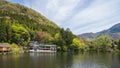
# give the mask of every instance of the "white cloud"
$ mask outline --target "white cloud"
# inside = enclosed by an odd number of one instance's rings
[[[73,10],[76,6],[81,0],[63,0],[65,1],[61,0],[63,1],[59,0],[50,0],[48,3],[46,9],[47,7],[47,11],[48,13],[47,14],[52,17],[52,18],[55,22],[59,22],[60,23],[61,22],[62,24],[62,20],[63,21],[71,14]]]
[[[119,6],[117,3],[118,3],[118,0],[117,0],[113,2],[112,0],[105,2],[102,0],[101,1],[103,2],[101,2],[98,0],[99,1],[95,1],[92,5],[81,11],[73,17],[72,18],[72,19],[68,21],[67,26],[68,27],[70,27],[73,31],[75,34],[83,33],[88,32],[96,32],[100,31],[107,28],[105,27],[109,27],[109,24],[110,26],[112,21],[115,25],[116,21],[118,21],[120,20],[116,18],[120,18],[120,17],[118,17],[120,13],[119,12],[120,8],[115,8]],[[100,26],[101,25],[106,24],[106,23],[108,24],[104,26]],[[99,25],[100,27],[99,29]],[[97,3],[99,4],[96,4]]]

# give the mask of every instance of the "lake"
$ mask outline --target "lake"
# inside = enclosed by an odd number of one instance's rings
[[[116,54],[108,53],[24,53],[26,54],[22,54],[8,55],[0,55],[0,68],[120,68],[120,55]]]

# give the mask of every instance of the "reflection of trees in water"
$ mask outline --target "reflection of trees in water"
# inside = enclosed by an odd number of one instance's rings
[[[112,61],[111,54],[108,54],[104,53],[106,54],[102,53],[77,53],[79,54],[74,54],[73,59],[73,66],[72,67],[76,68],[80,67],[78,68],[104,68],[109,67],[109,66]]]
[[[1,56],[0,54],[0,68],[120,68],[120,55],[116,54],[106,53],[95,53],[91,52],[93,53],[31,53],[18,55],[14,54],[16,55],[3,55]]]
[[[57,62],[58,66],[55,68],[72,68],[73,61],[73,57],[72,53],[58,53],[57,56]]]
[[[112,60],[110,68],[120,68],[120,55],[116,54],[112,54],[111,58],[112,56]]]
[[[35,66],[32,68],[56,68],[56,53],[30,53],[30,56],[32,60],[31,62],[33,63],[31,64]]]
[[[110,53],[58,53],[57,56],[56,61],[57,59],[57,67],[55,68],[110,68],[111,67],[112,68],[117,67],[115,68],[119,68],[120,66],[119,67],[120,64],[118,64],[118,60],[116,60],[120,57],[115,57],[118,55],[114,55],[112,56],[112,54]],[[114,56],[114,59],[113,57]]]
[[[120,65],[120,54],[116,55],[118,56],[118,59]]]
[[[73,54],[69,53],[30,53],[30,58],[32,61],[33,66],[34,64],[34,68],[38,68],[36,67],[41,68],[72,68],[73,60]]]
[[[111,61],[111,56],[109,54],[97,53],[58,53],[57,56],[57,61],[58,67],[56,68],[99,68],[103,67],[104,68],[108,66],[109,66],[109,65],[112,60]]]

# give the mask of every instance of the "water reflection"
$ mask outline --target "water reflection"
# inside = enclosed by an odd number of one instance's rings
[[[117,55],[119,62],[120,65],[120,54]]]
[[[23,54],[9,55],[0,55],[0,68],[120,68],[120,56],[119,54],[103,53],[25,53],[27,54]]]
[[[72,68],[108,68],[109,66],[109,61],[111,61],[111,59],[109,59],[109,55],[108,54],[104,54],[92,53],[83,53],[81,54],[75,55],[74,58],[73,64],[74,62],[74,64]],[[79,59],[79,60],[78,61],[78,59]]]
[[[73,64],[73,57],[72,53],[58,53],[57,56],[57,61],[58,65],[57,68],[71,68]]]

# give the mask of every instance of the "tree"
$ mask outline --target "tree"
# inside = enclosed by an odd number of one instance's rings
[[[95,50],[100,51],[106,51],[110,49],[112,45],[112,40],[110,36],[106,35],[101,35],[103,36],[100,36],[94,39],[92,43],[92,47],[93,46]]]
[[[120,38],[119,40],[115,41],[116,46],[117,44],[117,49],[119,49],[120,51]]]
[[[9,20],[4,19],[0,19],[0,30],[1,28],[0,33],[0,42],[10,42],[11,36],[11,27],[10,29],[11,25],[11,21]]]
[[[67,28],[65,32],[64,38],[67,46],[68,46],[68,49],[72,43],[72,42],[75,37],[72,32],[71,32],[69,28]]]
[[[40,43],[48,44],[51,43],[52,39],[51,35],[46,32],[40,31],[38,31],[37,34],[37,41]]]
[[[26,29],[21,25],[17,24],[13,24],[11,27],[12,31],[12,37],[11,42],[14,43],[18,44],[19,45],[23,45],[21,46],[26,45],[28,44],[26,43],[30,41],[30,36],[28,30]]]
[[[63,48],[66,48],[65,43],[65,42],[62,38],[61,34],[60,33],[56,33],[54,39],[54,44],[56,44],[58,48],[58,51],[62,51],[67,50]]]
[[[79,51],[79,50],[83,51],[88,50],[88,46],[84,44],[83,40],[78,38],[74,38],[72,43],[71,46],[71,50],[75,51]]]
[[[73,34],[68,27],[65,31],[63,28],[60,30],[60,34],[62,38],[62,41],[65,43],[62,45],[66,45],[67,49],[70,50],[70,46],[72,43],[74,37],[75,39],[75,35],[73,35]]]

